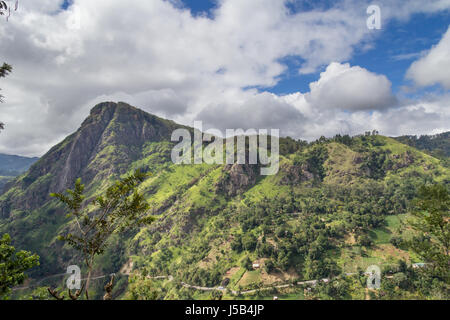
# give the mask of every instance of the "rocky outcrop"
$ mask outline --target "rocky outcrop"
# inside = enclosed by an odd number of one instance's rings
[[[229,196],[234,196],[241,193],[245,191],[251,186],[255,184],[258,175],[259,169],[258,165],[240,164],[229,164],[224,167],[222,179],[218,183],[216,186],[217,190],[226,194]]]
[[[95,180],[102,180],[116,174],[121,174],[128,168],[130,163],[140,157],[144,145],[149,142],[156,142],[164,140],[169,140],[173,129],[178,126],[173,122],[159,118],[124,103],[105,102],[97,105],[92,109],[89,116],[76,132],[54,147],[29,169],[26,175],[7,185],[4,194],[13,189],[20,191],[10,195],[12,205],[15,209],[30,210],[41,206],[50,200],[50,192],[60,192],[72,186],[75,180],[80,177],[86,185]]]
[[[313,173],[311,173],[307,165],[308,164],[296,165],[292,165],[288,163],[284,163],[286,164],[281,165],[280,169],[281,173],[281,179],[280,183],[283,185],[299,184],[306,181],[311,181],[317,178]]]
[[[11,202],[9,198],[8,198],[1,202],[0,203],[0,219],[4,219],[9,218],[11,209]]]
[[[395,155],[394,154],[393,159],[395,159],[395,163],[392,165],[392,169],[395,170],[401,169],[409,166],[415,163],[415,158],[412,152],[406,151],[406,152],[400,155]]]

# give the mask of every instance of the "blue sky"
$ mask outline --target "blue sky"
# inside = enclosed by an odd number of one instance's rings
[[[394,92],[398,92],[399,88],[405,84],[405,74],[412,62],[418,59],[421,52],[428,50],[434,45],[438,44],[442,37],[449,27],[450,17],[448,12],[432,15],[421,13],[413,15],[411,19],[406,22],[394,20],[389,23],[380,31],[374,44],[374,48],[366,52],[358,52],[350,62],[353,65],[359,65],[375,72],[386,75],[392,81]]]
[[[450,2],[446,0],[377,0],[381,8],[382,30],[368,30],[366,9],[372,0],[137,0],[129,3],[122,0],[21,0],[20,10],[11,17],[13,23],[6,23],[0,35],[0,56],[14,67],[14,71],[0,86],[7,100],[0,109],[0,119],[7,125],[0,136],[0,153],[40,156],[62,139],[76,130],[96,104],[105,101],[123,101],[156,115],[190,126],[196,121],[203,121],[203,129],[279,129],[281,135],[309,140],[337,134],[358,134],[375,129],[388,136],[411,134],[433,134],[450,130]]]
[[[202,1],[196,0],[182,0],[185,6],[189,8],[193,14],[194,15],[205,14],[209,15],[212,9],[216,8],[217,4],[217,1],[205,0],[200,0]]]
[[[450,11],[432,14],[418,13],[405,21],[395,19],[384,25],[382,30],[374,30],[374,40],[373,47],[368,50],[356,49],[352,59],[346,62],[366,68],[370,71],[386,75],[392,83],[394,93],[401,93],[402,86],[410,84],[405,78],[405,74],[412,62],[427,50],[438,43],[449,26],[450,18]],[[287,66],[287,70],[280,76],[277,84],[272,87],[255,87],[259,89],[277,94],[288,94],[296,92],[308,92],[309,84],[319,78],[320,71],[312,74],[299,74],[298,70],[303,62],[300,57],[288,56],[278,60]],[[219,0],[180,0],[183,7],[188,8],[194,16],[206,16],[213,18],[213,10],[217,8]],[[286,5],[292,14],[304,11],[316,9],[326,10],[333,6],[334,1],[328,0],[303,0],[288,2]],[[71,5],[72,0],[64,0],[61,8],[66,9]],[[432,90],[440,90],[439,86],[435,86]]]
[[[64,0],[62,5],[60,6],[64,9],[67,9],[70,5],[72,1],[70,0]]]
[[[439,42],[449,26],[450,22],[450,11],[432,14],[418,13],[413,15],[410,19],[403,21],[395,19],[384,25],[381,30],[374,30],[375,41],[371,50],[357,50],[351,60],[347,61],[352,65],[358,65],[374,72],[386,75],[391,82],[395,93],[399,93],[402,86],[410,84],[405,78],[405,74],[412,62],[418,58],[421,52],[428,50]],[[302,62],[300,57],[286,57],[279,60],[289,68],[281,77],[276,86],[268,88],[258,88],[277,94],[287,94],[297,92],[308,92],[309,84],[319,78],[319,72],[313,74],[301,75],[297,72]],[[327,0],[305,0],[303,1],[293,1],[286,5],[292,13],[317,9],[326,9],[332,7],[333,1]],[[181,0],[186,7],[190,9],[193,15],[204,15],[211,16],[211,11],[217,7],[217,1],[211,0]],[[438,86],[430,89],[440,90]]]
[[[375,40],[372,48],[366,51],[362,50],[356,50],[352,59],[348,61],[351,65],[358,65],[374,72],[386,75],[392,83],[394,92],[398,93],[401,87],[410,83],[405,78],[405,74],[412,62],[418,59],[421,53],[429,49],[434,45],[438,44],[444,34],[449,26],[450,16],[448,12],[432,15],[420,13],[413,16],[412,19],[405,22],[396,20],[391,21],[380,30],[374,30],[375,36]],[[290,69],[283,75],[282,79],[275,87],[266,89],[272,92],[279,94],[285,94],[298,91],[305,92],[309,90],[309,83],[316,80],[320,74],[299,75],[297,70],[302,59],[294,58],[288,58],[284,60]]]

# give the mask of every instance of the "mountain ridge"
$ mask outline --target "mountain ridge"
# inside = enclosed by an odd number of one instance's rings
[[[16,155],[4,154],[0,154],[0,175],[5,175],[14,176],[24,172],[35,162],[40,158],[36,157],[28,157]]]
[[[23,173],[28,170],[31,165],[36,162],[40,158],[34,157],[27,157],[15,155],[4,154],[0,154],[0,193],[3,188],[6,184],[12,180],[17,176]]]
[[[54,190],[60,192],[71,186],[78,177],[89,183],[104,170],[103,176],[108,176],[112,174],[120,174],[124,169],[110,164],[112,162],[101,162],[102,157],[108,156],[108,152],[112,149],[116,149],[114,157],[118,158],[125,166],[138,157],[140,148],[148,141],[159,141],[163,139],[170,140],[171,127],[179,127],[175,123],[157,117],[123,103],[104,102],[97,105],[91,110],[90,114],[83,122],[78,130],[53,147],[32,166],[27,173],[8,186],[9,188],[19,185],[26,189],[39,177],[52,176],[46,183],[39,182],[39,188],[44,193],[48,194]],[[49,200],[48,195],[43,197],[44,201]],[[96,166],[96,170],[91,169]],[[9,190],[5,189],[4,193]]]
[[[272,263],[277,273],[270,268],[259,271],[256,281],[245,281],[257,272],[241,270],[243,276],[232,283],[236,291],[239,286],[250,288],[258,283],[266,284],[274,279],[293,277],[315,279],[327,276],[337,266],[343,270],[353,270],[347,258],[341,264],[327,257],[329,250],[340,250],[345,254],[346,238],[351,233],[358,243],[382,225],[386,216],[407,213],[407,202],[414,197],[415,187],[427,181],[439,181],[449,184],[450,174],[440,160],[390,138],[379,135],[322,139],[309,144],[287,138],[280,139],[280,172],[274,176],[260,176],[252,168],[245,165],[174,165],[169,157],[174,143],[170,142],[171,131],[177,128],[193,129],[157,117],[123,103],[104,102],[95,106],[77,131],[52,148],[24,174],[12,182],[0,197],[0,232],[10,232],[19,248],[36,251],[41,255],[41,267],[33,272],[34,276],[60,272],[69,263],[79,263],[77,255],[56,239],[57,234],[71,227],[71,220],[65,217],[64,208],[48,196],[50,192],[59,192],[71,186],[76,178],[81,177],[86,186],[88,199],[100,193],[115,179],[128,174],[139,168],[153,173],[139,188],[148,200],[158,219],[153,225],[139,229],[130,229],[124,236],[113,236],[111,249],[98,261],[98,272],[115,272],[131,261],[135,269],[154,275],[171,274],[188,283],[203,286],[214,286],[241,264],[246,256],[266,267]],[[169,286],[165,298],[182,296],[182,291]],[[318,234],[310,235],[315,224]],[[122,294],[128,290],[126,285],[121,289]],[[329,244],[323,239],[333,239]]]

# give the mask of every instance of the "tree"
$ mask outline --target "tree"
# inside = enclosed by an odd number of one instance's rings
[[[5,1],[0,1],[0,15],[4,15],[8,12],[6,19],[8,20],[11,13],[11,8],[7,5]],[[12,71],[12,67],[6,63],[2,63],[4,64],[0,67],[0,78],[2,78]],[[17,11],[18,7],[18,0],[16,0],[14,10]],[[0,122],[0,130],[4,130],[4,123]],[[0,102],[3,102],[2,98],[4,97],[0,94]]]
[[[266,273],[270,274],[275,268],[275,266],[272,260],[271,261],[270,259],[265,262],[265,269]]]
[[[418,234],[408,244],[411,249],[428,264],[424,270],[432,272],[433,276],[446,283],[450,283],[450,259],[449,255],[450,243],[450,227],[449,223],[450,217],[449,213],[450,201],[449,192],[446,186],[438,184],[431,186],[422,186],[419,191],[419,195],[414,202],[413,220],[410,221],[411,226]]]
[[[127,295],[129,299],[134,300],[157,300],[160,295],[160,291],[155,287],[153,280],[145,276],[141,275],[132,275],[129,280],[129,286]]]
[[[0,15],[4,15],[4,14],[8,9],[8,7],[5,1],[0,1]]]
[[[393,274],[393,281],[395,285],[404,290],[407,289],[408,283],[408,278],[405,273],[401,272],[400,272]]]
[[[246,233],[242,238],[242,244],[244,249],[249,251],[253,251],[255,248],[257,244],[257,240],[255,236],[251,233]]]
[[[5,63],[3,63],[3,64],[0,68],[0,78],[6,77],[12,70],[12,67],[9,65]],[[0,122],[0,130],[4,129],[4,123]],[[0,102],[3,102],[3,95],[0,94]]]
[[[223,293],[219,290],[213,290],[210,295],[209,299],[212,300],[222,300],[223,296]]]
[[[5,1],[0,1],[0,15],[6,15],[7,13],[7,17],[6,18],[8,22],[9,17],[11,14],[11,7],[8,7],[8,6]],[[15,5],[14,11],[17,11],[19,2],[20,1],[16,0]]]
[[[249,271],[252,270],[252,262],[247,255],[242,261],[241,259],[241,267]]]
[[[24,272],[35,266],[39,266],[39,256],[38,256],[27,251],[23,251],[16,252],[16,249],[11,244],[11,238],[8,234],[4,234],[0,240],[0,299],[7,297],[12,287],[22,284],[27,277]]]
[[[372,246],[373,242],[367,234],[364,234],[360,236],[359,239],[360,244],[365,247],[369,247]]]
[[[75,298],[77,298],[85,291],[86,299],[89,299],[89,286],[94,265],[94,257],[102,254],[107,246],[107,241],[112,234],[124,231],[127,227],[148,224],[154,220],[154,216],[148,216],[148,212],[149,206],[142,195],[137,190],[137,186],[148,176],[138,170],[133,174],[121,180],[117,181],[110,187],[106,191],[104,195],[99,196],[90,203],[84,205],[84,186],[79,178],[75,183],[75,188],[67,191],[68,196],[60,193],[52,193],[51,196],[56,198],[70,209],[68,216],[75,218],[75,228],[76,232],[71,232],[59,235],[59,239],[66,242],[73,248],[81,253],[88,272],[87,280],[83,288],[77,292]]]
[[[350,293],[350,285],[348,279],[345,277],[341,277],[339,278],[332,279],[325,283],[321,282],[323,281],[319,281],[319,290],[331,298],[337,300],[341,300],[351,298]]]
[[[2,63],[4,64],[0,67],[0,78],[7,76],[12,70],[12,66],[6,63]]]

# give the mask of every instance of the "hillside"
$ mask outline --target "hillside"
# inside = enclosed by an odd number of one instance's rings
[[[14,179],[14,176],[0,176],[0,190],[2,190],[6,184]]]
[[[0,197],[0,233],[9,232],[18,247],[37,252],[41,257],[41,267],[31,272],[34,278],[61,273],[70,264],[81,264],[77,255],[56,239],[58,233],[72,226],[63,209],[49,197],[49,192],[60,192],[73,185],[76,178],[81,177],[90,198],[101,192],[115,179],[140,168],[153,174],[139,186],[151,205],[153,214],[159,218],[151,226],[131,229],[121,236],[113,235],[110,248],[97,262],[97,274],[106,274],[126,269],[152,276],[173,276],[174,280],[153,281],[159,298],[173,299],[208,297],[209,293],[185,288],[181,282],[203,287],[216,287],[224,283],[230,290],[241,291],[305,280],[326,278],[343,273],[351,273],[373,264],[387,265],[395,263],[400,256],[410,262],[418,262],[409,252],[391,243],[392,238],[408,235],[401,220],[408,215],[409,202],[416,194],[417,187],[431,180],[449,185],[450,173],[440,160],[388,137],[379,136],[339,137],[320,140],[310,144],[286,138],[280,141],[280,172],[274,176],[260,176],[254,165],[174,165],[169,158],[173,143],[169,140],[173,130],[182,126],[149,114],[123,103],[108,102],[96,105],[78,130],[50,150],[24,174],[11,183]],[[131,277],[129,286],[127,276],[122,276],[115,288],[115,297],[129,297],[139,287],[151,286],[147,278]],[[254,271],[252,264],[260,265]],[[99,280],[97,289],[103,285]]]
[[[419,137],[415,136],[402,136],[393,138],[400,142],[411,146],[420,150],[426,151],[432,155],[438,157],[450,157],[450,132],[445,132],[443,133],[429,136],[427,135],[423,135]]]

